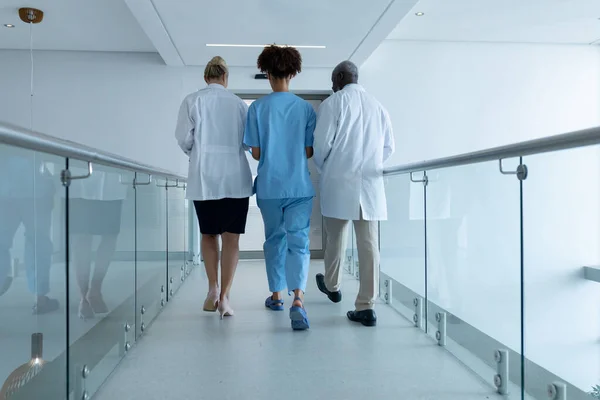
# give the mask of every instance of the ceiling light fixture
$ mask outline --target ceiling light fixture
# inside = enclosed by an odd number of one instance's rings
[[[423,12],[418,12],[414,14],[417,16],[423,16],[426,14]]]
[[[247,44],[206,44],[206,47],[227,47],[250,48],[263,48],[271,45]],[[326,46],[316,45],[276,45],[282,47],[292,47],[304,49],[326,49]]]
[[[12,24],[4,24],[3,26],[7,28],[13,28],[16,26]]]

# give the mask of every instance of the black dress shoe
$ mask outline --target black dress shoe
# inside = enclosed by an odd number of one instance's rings
[[[50,298],[46,296],[41,296],[38,300],[36,304],[34,305],[32,310],[34,315],[40,315],[50,313],[59,309],[60,306],[58,300]]]
[[[377,320],[376,314],[374,310],[368,309],[369,310],[357,311],[349,311],[347,314],[348,319],[355,322],[359,322],[366,326],[376,326]]]
[[[316,275],[316,282],[319,289],[322,293],[326,294],[331,301],[335,303],[339,303],[342,299],[342,295],[341,291],[335,291],[335,292],[328,290],[325,284],[324,275],[320,273]]]

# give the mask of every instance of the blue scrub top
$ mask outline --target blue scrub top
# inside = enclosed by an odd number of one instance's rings
[[[252,103],[249,109],[244,137],[244,144],[251,147],[260,148],[261,152],[254,188],[257,198],[264,199],[274,199],[308,197],[316,196],[310,177],[305,148],[313,146],[316,114],[311,105],[299,97],[289,92],[275,92]]]

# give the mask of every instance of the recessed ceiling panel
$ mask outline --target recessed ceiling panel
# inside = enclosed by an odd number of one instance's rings
[[[326,49],[300,49],[306,67],[330,67],[349,57],[369,33],[390,4],[390,0],[306,0],[299,1],[279,0],[226,0],[214,1],[182,0],[154,0],[153,2],[174,44],[186,65],[204,65],[213,56],[220,55],[232,66],[254,66],[261,48],[215,47],[207,47],[206,44],[230,44],[257,45],[274,43],[292,45],[326,46]]]

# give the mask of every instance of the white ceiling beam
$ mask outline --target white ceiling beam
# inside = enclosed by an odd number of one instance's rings
[[[350,56],[349,59],[359,66],[363,64],[376,49],[381,44],[400,22],[414,7],[418,0],[391,0],[390,2],[379,18],[355,49]]]
[[[184,62],[178,50],[162,20],[152,0],[124,0],[139,24],[167,65],[172,66],[184,66]]]

